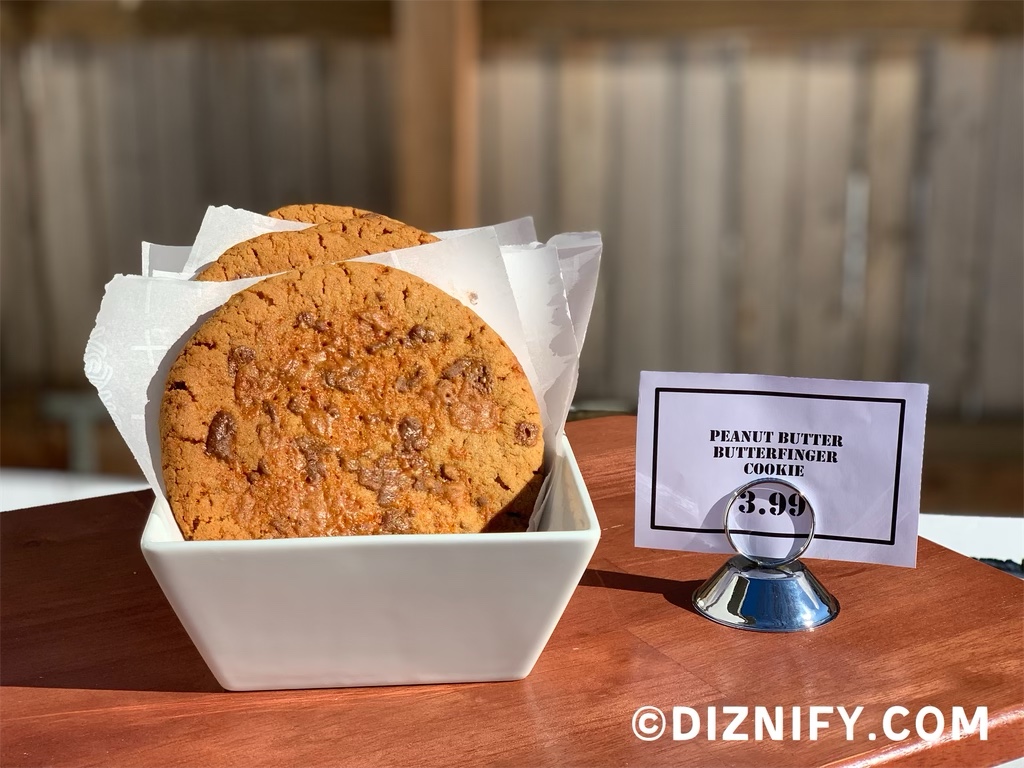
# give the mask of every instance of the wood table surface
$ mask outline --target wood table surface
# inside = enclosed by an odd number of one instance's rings
[[[447,765],[451,764],[542,765],[813,766],[829,764],[994,765],[1024,755],[1024,582],[921,539],[917,569],[811,560],[812,569],[842,603],[838,620],[813,632],[788,635],[759,634],[721,627],[697,615],[690,605],[691,592],[723,562],[722,556],[637,549],[633,547],[634,418],[611,417],[570,424],[567,429],[601,522],[602,538],[596,554],[530,677],[518,682],[406,687],[235,693],[222,692],[165,600],[141,555],[139,541],[152,496],[143,492],[0,514],[0,763],[5,766]],[[633,713],[645,704],[670,712],[672,707],[776,706],[805,708],[800,741],[755,740],[751,716],[737,729],[748,741],[726,741],[721,710],[714,741],[703,734],[688,741],[673,741],[671,723],[661,740],[642,742],[630,730]],[[988,707],[988,736],[924,742],[914,733],[914,714],[927,705],[944,712],[948,728],[953,707]],[[807,735],[806,712],[810,706],[865,707],[850,741],[836,712],[815,741]],[[897,704],[911,713],[893,724],[911,729],[906,741],[890,742],[880,729],[884,711]]]

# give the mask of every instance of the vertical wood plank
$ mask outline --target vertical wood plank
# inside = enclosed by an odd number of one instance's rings
[[[163,73],[166,51],[164,40],[144,43],[136,42],[131,44],[128,50],[128,71],[123,73],[122,85],[131,90],[138,135],[137,156],[141,209],[139,218],[145,240],[175,244],[173,226],[174,213],[165,209],[170,198],[172,207],[178,205],[166,190],[180,185],[179,179],[167,177],[177,173],[166,156],[176,151],[176,147],[165,147],[165,143],[174,141],[174,128],[162,125],[164,115],[167,109],[160,88],[165,77]],[[186,144],[191,147],[190,137],[184,137]]]
[[[850,318],[845,311],[843,292],[847,190],[851,169],[856,68],[852,51],[845,44],[814,46],[805,62],[803,77],[805,90],[800,231],[797,246],[797,273],[794,291],[788,292],[784,300],[798,302],[798,315],[794,330],[795,370],[799,375],[832,378],[851,378],[855,375]]]
[[[978,353],[971,371],[973,399],[991,416],[1020,415],[1024,407],[1024,305],[1021,298],[1024,281],[1024,140],[1024,94],[1021,87],[1021,73],[1024,69],[1024,51],[1019,41],[1002,43],[997,53],[992,139],[989,143],[992,161],[985,182],[991,207],[983,211],[982,229],[990,235],[985,243],[987,267],[981,294],[975,299],[981,303],[977,342]]]
[[[93,108],[93,172],[96,189],[95,207],[98,227],[102,235],[97,267],[105,280],[118,273],[138,273],[140,259],[139,246],[142,239],[155,240],[156,236],[145,232],[143,210],[149,189],[139,160],[141,143],[150,139],[141,134],[136,96],[134,56],[131,45],[119,44],[112,46],[97,46],[93,51],[89,75]]]
[[[38,209],[46,290],[50,296],[54,333],[45,352],[50,359],[55,383],[62,385],[79,385],[85,382],[82,366],[82,354],[99,305],[100,296],[96,280],[95,232],[93,222],[92,191],[85,162],[91,149],[86,140],[86,121],[83,101],[86,85],[85,54],[79,46],[67,43],[43,43],[33,46],[29,56],[30,68],[28,89],[34,115],[32,123],[37,142],[35,173],[38,177],[40,198]]]
[[[452,80],[452,142],[453,146],[452,171],[452,219],[456,226],[471,226],[478,222],[477,199],[479,125],[478,121],[477,84],[480,43],[480,0],[457,0],[454,17],[447,25],[452,31],[451,55],[453,67]]]
[[[670,363],[673,369],[699,371],[721,371],[727,369],[733,327],[725,320],[732,314],[733,298],[726,292],[727,256],[724,250],[723,235],[725,225],[726,183],[728,64],[722,43],[707,42],[688,45],[680,70],[677,123],[680,132],[668,140],[678,142],[679,165],[673,169],[680,195],[678,212],[674,212],[673,240],[678,251],[673,254],[678,262],[677,302],[672,302],[673,349]]]
[[[249,209],[257,203],[253,180],[253,161],[252,136],[254,128],[250,120],[251,103],[250,43],[228,39],[208,39],[201,43],[201,76],[199,84],[199,113],[197,117],[197,133],[202,197],[207,205],[227,205]]]
[[[870,112],[867,141],[867,166],[870,195],[863,343],[862,377],[869,380],[895,380],[900,376],[901,330],[904,318],[905,271],[908,261],[911,181],[919,83],[919,59],[916,49],[905,47],[880,51],[870,65]]]
[[[555,228],[559,231],[576,231],[603,230],[608,207],[610,138],[609,131],[609,71],[606,46],[599,44],[577,44],[564,47],[559,65],[558,136],[558,204],[559,218]],[[587,342],[581,356],[577,397],[581,399],[606,397],[608,326],[607,308],[609,281],[604,279],[599,281],[587,334]]]
[[[275,39],[259,41],[253,61],[255,71],[252,80],[254,114],[252,118],[255,155],[252,159],[255,183],[262,191],[259,197],[261,212],[286,204],[308,202],[325,197],[328,172],[323,153],[325,124],[322,70],[316,46],[301,40]]]
[[[920,279],[923,283],[923,304],[914,331],[917,365],[911,375],[931,384],[929,404],[937,411],[956,411],[962,406],[969,366],[969,347],[977,341],[970,337],[972,304],[978,288],[976,271],[980,181],[983,145],[987,139],[986,118],[989,100],[992,56],[987,43],[950,41],[939,44],[935,59],[935,90],[931,113],[926,117],[931,127],[931,141],[927,150],[926,169],[929,194],[925,211]]]
[[[352,205],[393,215],[392,188],[392,156],[394,144],[391,136],[392,120],[391,53],[384,44],[347,41],[329,43],[326,52],[325,93],[327,129],[325,155],[329,160],[329,192],[331,201],[339,204]]]
[[[198,43],[184,40],[159,40],[127,44],[118,54],[116,64],[111,68],[113,94],[103,98],[101,81],[99,95],[122,123],[112,130],[125,146],[111,146],[111,136],[97,137],[97,145],[109,156],[131,158],[130,163],[120,166],[126,178],[134,176],[136,202],[129,203],[128,210],[138,205],[136,220],[143,239],[157,242],[186,244],[191,242],[205,209],[200,180],[200,157],[195,126],[199,119],[198,66]],[[133,249],[133,263],[138,263],[138,244]],[[106,123],[107,117],[100,113],[99,119]]]
[[[35,179],[31,176],[35,171],[31,163],[33,138],[28,120],[22,82],[22,48],[6,47],[0,51],[0,165],[4,171],[0,175],[0,274],[0,348],[4,381],[7,385],[40,382],[47,378],[46,361],[43,351],[50,342],[46,334],[48,306],[40,279],[40,255],[36,238]]]
[[[396,203],[399,217],[425,229],[436,230],[475,225],[477,218],[477,121],[476,84],[479,41],[479,9],[476,0],[436,0],[429,2],[398,0],[393,7],[396,78]]]
[[[598,230],[602,226],[607,201],[605,190],[609,182],[607,156],[609,149],[608,101],[609,76],[606,45],[598,44],[570,44],[562,49],[559,66],[558,135],[558,228],[565,231],[583,231]]]
[[[207,204],[200,192],[200,157],[196,129],[202,117],[198,112],[198,82],[200,71],[199,43],[193,40],[162,40],[152,44],[147,51],[153,61],[154,106],[157,110],[156,133],[151,139],[157,142],[157,167],[160,181],[158,202],[160,214],[159,242],[175,244],[189,244],[197,231]]]
[[[156,242],[166,242],[162,215],[160,209],[162,203],[159,144],[156,139],[159,119],[159,95],[156,91],[155,62],[148,44],[133,41],[125,45],[119,53],[116,73],[118,100],[124,99],[123,108],[130,111],[130,117],[118,133],[125,146],[118,149],[132,165],[124,170],[125,178],[132,174],[137,196],[136,220],[140,239]]]
[[[479,125],[479,173],[478,186],[479,202],[478,209],[481,224],[488,224],[501,221],[501,191],[502,177],[500,171],[500,147],[502,127],[498,114],[500,78],[499,74],[504,60],[500,55],[488,55],[481,60],[478,77]]]
[[[367,97],[365,104],[365,132],[368,137],[366,148],[371,170],[366,181],[366,207],[373,210],[394,213],[396,208],[395,187],[395,135],[396,128],[394,111],[395,99],[394,75],[395,71],[393,49],[389,42],[375,42],[362,45],[366,62]]]
[[[327,129],[326,136],[326,154],[330,171],[329,186],[331,202],[370,208],[365,198],[371,169],[367,147],[371,130],[367,114],[368,90],[367,53],[362,46],[345,42],[331,42],[326,54],[325,88]]]
[[[792,374],[792,342],[789,337],[796,312],[796,300],[789,299],[796,273],[793,254],[795,227],[794,212],[799,166],[794,166],[802,138],[803,124],[796,119],[802,104],[797,56],[789,50],[753,49],[746,55],[742,66],[740,151],[741,155],[740,218],[741,240],[737,287],[738,301],[736,330],[737,368],[742,371],[769,374]]]
[[[546,163],[546,95],[548,71],[538,50],[530,48],[503,57],[497,73],[498,167],[499,188],[498,202],[499,220],[508,220],[532,214],[541,240],[555,234],[551,217],[554,201],[548,198],[548,178],[557,170]]]
[[[611,149],[619,158],[620,176],[612,180],[618,195],[612,242],[606,253],[614,282],[610,394],[630,402],[636,401],[639,370],[668,368],[670,340],[676,332],[666,321],[675,288],[665,277],[670,268],[670,223],[674,212],[667,198],[670,182],[664,149],[669,143],[669,119],[668,98],[671,85],[666,50],[661,46],[636,44],[629,46],[615,73],[616,104],[622,123],[621,143]]]

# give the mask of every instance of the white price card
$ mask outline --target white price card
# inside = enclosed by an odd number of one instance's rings
[[[799,490],[805,498],[768,487],[744,493],[730,511],[730,529],[740,524],[745,534],[768,541],[806,537],[806,529],[795,522],[805,511],[805,501],[812,507],[816,531],[805,557],[867,562],[911,567],[915,566],[927,395],[927,384],[845,381],[753,375],[641,372],[637,433],[635,543],[638,547],[720,553],[733,552],[724,532],[725,512],[736,490],[758,478],[779,478]]]

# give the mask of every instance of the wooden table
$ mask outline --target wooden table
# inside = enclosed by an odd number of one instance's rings
[[[138,544],[151,497],[145,492],[0,514],[2,631],[0,723],[0,762],[5,766],[431,765],[435,764],[789,766],[836,764],[993,765],[1024,754],[1024,582],[921,539],[917,569],[815,561],[812,569],[842,602],[838,620],[809,634],[767,635],[722,628],[698,616],[690,606],[690,593],[724,561],[722,557],[633,548],[633,418],[615,417],[571,424],[568,429],[603,528],[598,551],[531,676],[520,682],[392,688],[242,693],[222,692],[170,609],[142,558]],[[716,739],[671,740],[671,724],[662,739],[643,743],[631,731],[631,717],[644,704],[658,707],[797,706],[865,707],[850,742],[838,714],[826,716],[831,726],[811,742],[804,724],[801,741],[723,741],[724,715],[720,712]],[[938,707],[949,721],[952,707],[988,707],[988,740],[924,742],[914,734],[914,713],[924,706]],[[907,707],[910,738],[894,744],[881,735],[882,715],[893,704]],[[738,732],[754,734],[750,718]]]

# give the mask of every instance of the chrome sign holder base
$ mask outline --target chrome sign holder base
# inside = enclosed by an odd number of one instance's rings
[[[830,622],[839,614],[839,603],[798,558],[808,549],[814,534],[815,518],[813,509],[800,490],[787,481],[776,478],[763,478],[744,485],[735,491],[725,511],[725,533],[731,545],[739,554],[729,560],[693,594],[693,604],[696,610],[711,621],[735,628],[764,632],[793,632],[810,630]],[[810,528],[801,546],[787,557],[774,559],[762,558],[742,550],[733,536],[742,531],[733,531],[729,518],[736,500],[756,486],[767,483],[785,486],[792,489],[802,501],[801,510],[806,509],[810,514]]]

